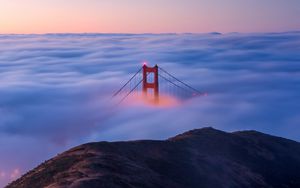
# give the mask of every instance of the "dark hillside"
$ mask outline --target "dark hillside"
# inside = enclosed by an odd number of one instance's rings
[[[142,188],[189,188],[212,188],[216,187],[221,188],[261,187],[272,188],[300,188],[300,143],[282,138],[276,137],[253,131],[228,133],[210,128],[204,128],[187,132],[164,141],[104,142],[86,144],[73,148],[42,164],[11,184],[6,188],[30,188],[34,187],[61,188],[67,187],[76,188],[119,188],[123,187]]]

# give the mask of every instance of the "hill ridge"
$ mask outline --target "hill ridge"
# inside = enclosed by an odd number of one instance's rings
[[[69,187],[78,188],[110,187],[115,188],[128,187],[137,188],[172,187],[176,188],[195,187],[225,187],[272,187],[276,188],[285,187],[300,188],[300,143],[258,132],[246,131],[229,133],[209,127],[200,129],[195,129],[164,140],[148,140],[121,142],[96,142],[84,144],[70,149],[43,163],[17,180],[11,183],[7,188],[30,188],[34,187],[59,188]]]

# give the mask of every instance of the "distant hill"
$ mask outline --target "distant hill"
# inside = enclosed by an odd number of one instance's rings
[[[204,128],[187,132],[164,141],[153,141],[149,140],[122,142],[102,142],[85,144],[71,149],[40,165],[19,179],[7,186],[7,188],[40,188],[44,187],[51,188],[162,188],[266,188],[300,188],[300,143],[282,138],[276,137],[253,131],[248,131],[228,133],[210,128]]]

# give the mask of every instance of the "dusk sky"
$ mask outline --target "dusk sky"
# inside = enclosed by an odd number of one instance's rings
[[[0,0],[0,188],[42,162],[72,147],[89,142],[146,139],[165,139],[188,130],[210,126],[224,131],[255,130],[274,135],[300,141],[300,0],[105,0]],[[114,109],[108,100],[142,65],[144,61],[164,68],[195,88],[208,93],[207,97],[199,97],[182,100],[175,97],[176,105],[154,107],[131,100]]]
[[[275,32],[296,30],[300,29],[300,0],[253,0],[249,1],[241,0],[0,0],[0,33],[76,33],[80,32],[115,33],[136,33],[193,32],[197,33],[210,32]]]

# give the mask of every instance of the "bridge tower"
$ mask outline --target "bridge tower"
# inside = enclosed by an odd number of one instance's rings
[[[148,67],[145,63],[143,66],[143,77],[142,88],[144,96],[148,97],[148,90],[151,89],[153,90],[154,98],[154,102],[159,102],[159,83],[158,76],[159,78],[158,71],[158,65],[156,65],[153,67]],[[153,77],[153,82],[148,82],[148,76],[153,74],[154,78]]]

